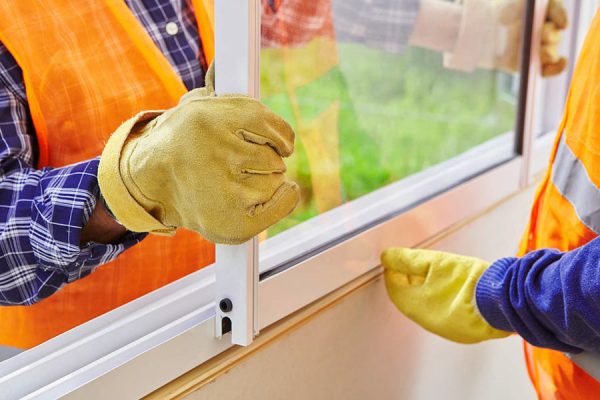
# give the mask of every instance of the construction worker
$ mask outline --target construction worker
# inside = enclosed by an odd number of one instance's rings
[[[448,339],[462,343],[473,343],[507,336],[515,332],[525,339],[525,356],[530,377],[540,399],[597,399],[600,392],[600,263],[600,216],[598,212],[600,201],[600,129],[599,97],[600,62],[600,13],[597,13],[589,30],[574,72],[563,118],[558,130],[549,168],[537,192],[528,225],[522,240],[518,257],[502,258],[491,263],[477,259],[435,251],[394,248],[386,250],[382,255],[388,293],[399,310],[426,329]]]
[[[213,56],[213,0],[95,0],[72,3],[59,0],[0,1],[0,224],[0,304],[0,345],[26,349],[214,262],[213,242],[242,243],[291,212],[298,199],[297,185],[285,179],[283,159],[293,152],[294,133],[288,124],[258,101],[244,96],[215,96],[211,74],[203,78]]]

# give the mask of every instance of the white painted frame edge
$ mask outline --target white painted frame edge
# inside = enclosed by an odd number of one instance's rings
[[[215,2],[215,88],[217,93],[242,93],[259,99],[259,80],[255,78],[259,74],[260,42],[260,0],[230,0]],[[236,246],[216,245],[216,274],[215,337],[222,339],[224,322],[229,321],[231,335],[225,340],[230,340],[234,344],[246,346],[251,344],[258,331],[257,303],[259,274],[258,259],[258,238],[254,237],[247,242]],[[231,310],[222,309],[219,305],[220,300],[228,300],[233,305]]]

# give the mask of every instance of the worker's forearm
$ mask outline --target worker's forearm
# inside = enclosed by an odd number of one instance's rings
[[[84,244],[89,242],[93,242],[105,244],[114,243],[124,236],[127,232],[126,228],[120,224],[112,217],[102,201],[98,201],[89,219],[81,232],[80,243]]]
[[[577,249],[563,253],[549,249],[545,249],[534,251],[521,258],[507,258],[496,261],[483,275],[478,284],[476,297],[479,310],[486,320],[496,328],[516,332],[529,342],[537,346],[575,353],[582,351],[600,352],[600,238]]]
[[[33,169],[20,160],[12,161],[6,160],[0,178],[0,208],[6,212],[0,214],[0,246],[11,250],[0,255],[0,272],[9,283],[0,288],[0,305],[27,305],[35,303],[49,296],[61,288],[64,284],[86,276],[98,266],[110,261],[127,248],[139,242],[145,235],[128,233],[122,236],[122,228],[113,226],[101,209],[93,209],[98,188],[96,175],[98,160],[90,160],[60,168],[39,170]],[[121,237],[116,244],[101,244],[102,240],[109,243],[117,236]],[[83,228],[87,219],[89,224]]]
[[[410,44],[416,46],[438,51],[445,51],[449,52],[453,50],[459,33],[462,15],[462,6],[456,3],[439,0],[421,0],[420,7],[412,34],[409,40]]]

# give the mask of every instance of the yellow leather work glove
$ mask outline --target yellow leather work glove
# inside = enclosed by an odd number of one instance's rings
[[[561,31],[567,28],[568,22],[568,17],[566,9],[562,0],[549,0],[546,17],[542,32],[542,40],[540,52],[540,56],[542,67],[542,76],[546,77],[556,75],[563,71],[567,65],[567,59],[558,53],[558,48],[561,38]]]
[[[207,75],[207,87],[193,90],[183,96],[177,106],[164,112],[149,111],[140,113],[120,126],[109,139],[101,157],[98,176],[101,192],[118,221],[131,231],[170,235],[180,226],[198,232],[205,238],[216,243],[240,244],[286,216],[293,210],[299,199],[298,186],[285,178],[286,167],[282,158],[290,156],[294,148],[294,132],[288,124],[259,101],[243,95],[215,96],[211,72]]]
[[[469,0],[464,3],[466,17],[461,35],[471,35],[484,25],[488,27],[481,35],[477,35],[467,42],[469,45],[467,54],[480,54],[476,64],[479,68],[504,70],[511,73],[518,72],[521,58],[521,43],[523,31],[523,20],[527,4],[526,0],[491,0],[479,1]],[[542,31],[540,48],[541,76],[546,77],[557,75],[567,67],[567,59],[559,55],[558,50],[563,30],[568,26],[568,15],[563,0],[549,0],[546,12],[545,21]],[[487,12],[480,15],[473,11],[469,12],[468,8],[480,10],[486,7]],[[479,15],[479,17],[468,17],[472,15]],[[486,13],[488,17],[483,17]]]
[[[490,339],[501,338],[511,335],[510,333],[496,329],[489,325],[480,314],[475,303],[475,287],[480,277],[490,264],[479,259],[439,251],[399,248],[390,248],[383,252],[381,258],[384,269],[385,284],[390,298],[400,311],[409,318],[429,331],[450,340],[461,343],[475,343]]]

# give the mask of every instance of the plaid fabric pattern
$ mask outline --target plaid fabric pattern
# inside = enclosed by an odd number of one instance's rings
[[[318,36],[333,37],[334,33],[332,24],[331,1],[327,0],[308,1],[302,0],[262,0],[263,10],[261,21],[261,47],[294,47],[301,46]]]
[[[419,0],[333,0],[332,6],[336,36],[338,41],[351,42],[357,42],[369,47],[381,49],[393,53],[402,53],[410,38],[419,9]]]
[[[119,243],[106,245],[96,243],[80,244],[81,230],[88,220],[100,195],[97,179],[98,158],[59,168],[34,169],[37,145],[28,105],[22,72],[10,53],[0,43],[0,305],[30,305],[53,294],[65,284],[88,275],[97,267],[112,260],[125,250],[143,239],[144,234],[126,234]],[[191,0],[126,0],[127,4],[189,88],[204,86],[205,63],[202,53]],[[180,30],[172,36],[165,31],[168,22],[175,22]]]
[[[402,53],[413,30],[419,7],[419,0],[319,0],[315,1],[295,0],[262,0],[263,7],[262,24],[262,47],[298,47],[304,45],[316,37],[335,37],[337,41],[361,43],[369,47],[381,49],[394,53]]]

